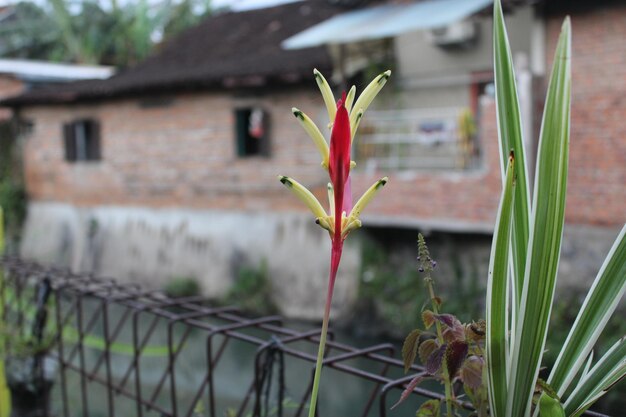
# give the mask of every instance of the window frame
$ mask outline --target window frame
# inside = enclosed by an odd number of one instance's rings
[[[93,118],[80,118],[64,124],[62,130],[65,161],[69,163],[90,163],[102,161],[100,126],[99,121]]]
[[[234,150],[236,158],[243,160],[253,158],[271,158],[270,122],[269,112],[265,110],[262,106],[256,105],[249,105],[247,106],[238,106],[233,109]],[[249,133],[250,126],[249,125],[251,116],[255,110],[261,111],[261,121],[263,132],[262,136],[259,138],[252,137]],[[253,140],[258,140],[256,149],[250,149]],[[248,129],[245,131],[242,129]]]

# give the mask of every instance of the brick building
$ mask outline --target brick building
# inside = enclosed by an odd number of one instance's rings
[[[286,50],[285,42],[334,17],[355,13],[315,0],[257,10],[217,15],[179,36],[148,60],[108,80],[73,83],[59,88],[33,90],[3,102],[34,127],[24,140],[25,179],[31,203],[23,246],[24,255],[112,275],[146,280],[157,286],[171,278],[190,276],[199,279],[209,295],[224,294],[241,265],[267,261],[283,312],[295,316],[311,316],[320,312],[327,272],[328,241],[299,203],[276,182],[276,174],[286,174],[313,188],[323,202],[327,178],[319,166],[319,156],[289,110],[295,105],[324,126],[325,111],[311,72],[316,67],[340,84],[354,81],[362,91],[364,76],[374,67],[393,65],[395,74],[375,107],[366,113],[357,141],[353,189],[358,195],[383,174],[391,178],[381,197],[366,209],[364,224],[476,236],[476,241],[462,250],[486,258],[500,191],[500,177],[494,104],[489,92],[492,79],[490,11],[480,0],[460,21],[470,23],[456,39],[432,28],[414,29],[380,38]],[[513,52],[530,62],[525,68],[530,80],[525,91],[527,132],[536,132],[546,78],[562,17],[571,12],[574,35],[572,128],[564,258],[561,267],[575,281],[591,280],[624,219],[626,163],[626,48],[619,34],[625,31],[626,6],[602,1],[578,9],[563,2],[548,3],[510,2],[508,20]],[[346,310],[356,295],[360,255],[358,238],[348,242],[335,302]],[[477,128],[469,152],[457,121],[469,109]],[[247,125],[253,112],[261,116],[263,135],[251,136]],[[532,147],[536,133],[525,138]],[[404,2],[395,7],[408,7],[418,3]]]

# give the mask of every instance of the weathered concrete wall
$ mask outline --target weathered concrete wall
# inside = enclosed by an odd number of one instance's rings
[[[322,315],[326,291],[330,245],[327,234],[315,224],[311,216],[298,213],[280,213],[238,212],[178,209],[155,209],[105,206],[81,208],[59,203],[31,203],[22,243],[22,253],[24,257],[70,267],[76,271],[91,271],[123,281],[138,283],[150,288],[161,288],[169,279],[179,277],[192,277],[198,280],[205,294],[211,297],[220,297],[228,291],[239,269],[243,266],[256,267],[266,260],[275,302],[283,314],[289,317],[312,319]],[[341,316],[353,305],[357,292],[360,252],[357,239],[349,239],[346,244],[333,299],[333,314]]]

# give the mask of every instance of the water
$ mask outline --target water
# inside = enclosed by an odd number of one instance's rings
[[[247,342],[230,339],[214,370],[214,389],[216,400],[216,416],[229,416],[229,410],[237,410],[245,399],[254,376],[255,357],[258,347]],[[361,414],[372,392],[376,388],[375,384],[334,369],[324,368],[318,407],[321,415],[328,417],[344,417]],[[175,361],[176,396],[179,416],[189,415],[196,406],[193,399],[205,377],[207,369],[206,350],[206,331],[194,328],[184,342]],[[169,363],[166,353],[167,339],[167,320],[159,319],[156,329],[149,339],[149,355],[141,358],[140,365],[142,398],[151,398],[154,394],[156,403],[165,410],[171,410],[170,379],[166,379],[161,391],[154,393]],[[71,416],[82,416],[86,414],[92,417],[109,416],[107,390],[96,382],[86,380],[87,409],[83,411],[81,384],[81,378],[75,371],[67,371],[68,404]],[[308,391],[308,386],[313,370],[313,364],[297,358],[285,356],[284,370],[285,388],[284,416],[294,415],[294,409]],[[111,356],[111,372],[113,381],[119,384],[132,361],[132,331],[130,318],[116,339]],[[135,403],[121,395],[114,395],[113,400],[115,416],[136,416],[137,412]],[[358,339],[350,336],[345,332],[336,333],[336,341],[360,347],[371,346],[385,341],[371,339]],[[92,339],[85,351],[86,369],[93,370],[102,351]],[[381,365],[365,358],[359,358],[341,363],[372,372],[380,372]],[[388,415],[391,416],[413,414],[419,403],[416,398]],[[60,383],[56,383],[53,395],[53,408],[55,413],[62,415]],[[297,342],[287,346],[314,355],[316,351],[316,344]],[[115,306],[110,312],[110,329],[115,329],[124,309]],[[143,338],[154,316],[145,315],[140,318],[139,333]],[[187,327],[181,325],[174,325],[173,330],[175,345],[181,342]],[[274,378],[269,398],[270,408],[277,406],[276,398],[278,379]],[[124,388],[136,395],[135,374],[131,374]],[[268,339],[270,335],[266,332],[256,329],[243,331],[248,335]],[[96,338],[102,334],[102,324],[99,320],[91,333]],[[220,334],[213,339],[214,355],[224,338]],[[303,330],[315,328],[309,325],[292,323],[287,327]],[[387,400],[389,406],[399,398],[399,391],[393,391]],[[377,400],[367,416],[379,416]],[[203,408],[208,411],[207,392],[206,388],[203,392]],[[106,379],[106,370],[103,364],[98,370],[97,375]],[[250,398],[246,411],[247,415],[251,415],[254,398]],[[144,416],[161,416],[157,411],[144,411]],[[75,344],[70,342],[65,345],[66,355]],[[391,376],[397,377],[403,376],[400,370],[394,370]],[[71,362],[76,365],[81,364],[77,354]],[[278,375],[279,367],[275,364],[274,375]],[[211,415],[206,411],[198,415]]]

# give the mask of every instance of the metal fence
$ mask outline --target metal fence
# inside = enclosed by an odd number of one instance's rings
[[[135,285],[122,285],[111,279],[98,278],[88,274],[75,274],[63,269],[48,267],[14,258],[1,258],[0,265],[4,273],[0,293],[5,308],[2,314],[7,324],[23,329],[28,327],[30,298],[38,282],[46,278],[50,280],[52,290],[48,323],[55,341],[51,353],[59,367],[54,401],[59,416],[181,416],[300,416],[305,415],[311,387],[319,330],[298,330],[285,326],[280,316],[248,318],[233,307],[212,306],[202,297],[170,298],[157,291],[147,291]],[[350,412],[340,414],[321,405],[323,415],[339,417],[389,415],[389,408],[414,375],[425,371],[414,365],[409,375],[403,376],[403,363],[397,359],[394,345],[386,343],[360,349],[333,340],[331,335],[324,363],[327,383],[337,392],[341,395],[357,382],[368,388],[363,400],[350,404]],[[225,370],[223,362],[236,345],[246,345],[248,350]],[[182,384],[181,368],[184,361],[191,357],[194,375],[201,376]],[[443,398],[439,393],[418,387],[414,389],[414,404],[427,398]],[[219,391],[236,391],[240,395],[228,409],[221,403]],[[233,378],[239,381],[232,389],[226,380]],[[287,372],[296,362],[300,372]],[[471,410],[470,403],[461,402],[462,407]],[[118,411],[122,402],[127,407],[125,412]]]

